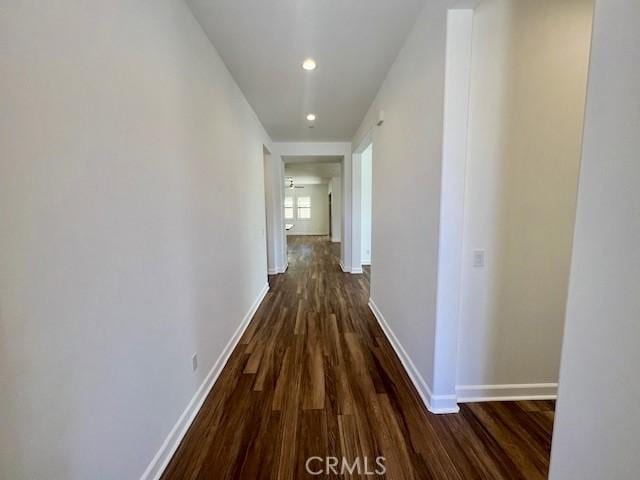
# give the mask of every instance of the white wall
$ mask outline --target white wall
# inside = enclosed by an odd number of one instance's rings
[[[97,2],[27,0],[3,3],[0,19],[0,179],[0,447],[0,477],[8,479],[139,479],[266,282],[265,227],[262,148],[269,139],[223,64],[182,0]],[[191,354],[199,352],[199,370],[191,372]]]
[[[361,265],[371,265],[371,229],[372,207],[372,170],[373,148],[371,143],[362,154],[360,159],[361,165],[361,204],[360,208],[361,226],[360,234],[361,236]]]
[[[465,198],[461,321],[459,331],[458,392],[461,397],[481,397],[487,394],[500,395],[495,387],[519,384],[539,384],[537,388],[510,394],[554,394],[558,375],[571,251],[593,4],[591,0],[483,0],[474,12],[469,135]],[[485,250],[485,268],[474,267],[474,250]]]
[[[294,207],[294,217],[292,220],[286,219],[284,223],[289,223],[295,225],[292,229],[286,232],[287,235],[329,235],[329,215],[328,188],[328,184],[315,184],[313,185],[304,185],[303,188],[292,190],[288,188],[284,188],[283,197],[293,197]],[[311,219],[301,219],[297,218],[297,201],[298,197],[311,197]]]
[[[371,299],[388,324],[406,354],[405,359],[422,395],[428,402],[433,384],[436,285],[437,277],[441,165],[442,152],[445,42],[447,0],[436,0],[427,2],[353,140],[353,145],[359,145],[375,124],[381,108],[385,113],[385,124],[374,128],[373,139],[375,157],[373,172],[372,256],[375,263],[371,286]]]
[[[640,467],[637,438],[640,428],[638,367],[640,360],[640,251],[637,244],[640,237],[640,67],[638,48],[640,44],[640,3],[626,0],[597,0],[596,4],[577,215],[560,378],[560,388],[553,442],[550,475],[551,480],[598,479],[621,480],[637,478]]]

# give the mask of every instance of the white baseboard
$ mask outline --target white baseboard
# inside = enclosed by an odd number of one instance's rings
[[[266,284],[234,333],[184,411],[166,438],[151,462],[142,475],[140,480],[158,480],[166,468],[179,445],[212,388],[233,351],[267,293],[270,285]]]
[[[363,272],[362,268],[360,267],[352,267],[344,265],[342,261],[340,260],[339,265],[340,263],[341,270],[345,273],[358,274],[362,274]]]
[[[341,239],[337,237],[335,238],[331,238],[331,242],[334,243],[340,243],[341,241]]]
[[[274,268],[268,268],[268,273],[269,275],[273,275],[285,273],[288,267],[288,261],[287,261],[283,264],[285,265],[277,266]]]
[[[282,266],[274,268],[269,268],[268,270],[268,274],[271,275],[280,274],[285,273],[288,267],[288,262]]]
[[[538,384],[511,384],[489,385],[460,385],[456,387],[457,394],[459,403],[481,402],[492,401],[510,401],[533,400],[552,400],[557,398],[558,383],[540,383]]]
[[[435,414],[441,414],[456,413],[460,411],[456,401],[456,395],[433,395],[428,385],[403,347],[373,300],[374,299],[370,299],[368,304],[370,308],[399,358],[423,402],[426,408],[431,412]]]
[[[369,259],[367,260],[362,260],[362,262],[361,262],[363,266],[371,266],[371,260]]]

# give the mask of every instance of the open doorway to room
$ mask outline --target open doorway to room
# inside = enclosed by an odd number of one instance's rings
[[[302,242],[306,240],[331,243],[331,251],[335,253],[337,266],[340,257],[341,207],[339,198],[341,187],[341,157],[328,156],[324,157],[308,156],[292,157],[284,156],[284,181],[283,200],[285,233],[288,246],[291,242]]]
[[[373,144],[371,142],[361,154],[360,163],[360,173],[361,177],[360,188],[361,199],[360,206],[360,223],[361,247],[360,252],[363,272],[369,279],[371,272],[372,230],[372,192]]]
[[[458,394],[461,399],[507,396],[555,398],[557,389],[574,226],[593,10],[593,0],[561,2],[550,0],[482,0],[474,10],[470,78],[469,112],[463,237],[461,315],[458,355]]]
[[[372,209],[373,187],[373,156],[374,152],[373,139],[374,130],[370,129],[358,142],[357,146],[353,151],[352,157],[353,179],[352,185],[353,191],[353,220],[352,235],[353,239],[352,256],[352,273],[365,274],[370,281],[371,273],[372,249],[372,231],[373,213]]]
[[[440,377],[441,390],[435,389],[434,394],[453,399],[458,403],[517,400],[542,401],[527,407],[546,419],[541,432],[550,441],[557,391],[572,247],[593,12],[593,0],[560,2],[549,0],[479,0],[472,9],[451,10],[448,16],[440,237],[436,350],[443,354],[435,359],[435,375]],[[548,456],[540,472],[546,475]]]
[[[265,213],[265,226],[262,233],[264,238],[266,251],[267,273],[275,273],[275,261],[273,253],[272,236],[273,227],[272,223],[273,215],[273,193],[270,186],[272,181],[272,172],[271,163],[273,160],[269,150],[263,145],[263,166]]]
[[[332,211],[331,213],[332,205],[332,193],[330,189],[329,188],[328,196],[329,216],[329,236],[331,239],[332,233],[332,223],[331,225],[332,219]]]

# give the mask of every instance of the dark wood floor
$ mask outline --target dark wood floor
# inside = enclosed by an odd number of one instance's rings
[[[341,273],[337,257],[338,248],[324,237],[289,237],[289,268],[286,274],[270,278],[271,289],[252,321],[163,476],[164,480],[213,479],[285,479],[324,478],[305,473],[305,460],[311,456],[346,457],[351,464],[357,457],[373,460],[380,455],[385,457],[386,479],[542,479],[547,477],[554,406],[553,401],[462,404],[460,414],[435,416],[425,410],[394,352],[367,306],[369,288],[367,276]],[[355,475],[344,477],[329,474],[329,478],[361,478]]]

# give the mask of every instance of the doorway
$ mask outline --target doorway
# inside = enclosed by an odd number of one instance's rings
[[[272,174],[271,163],[272,159],[269,150],[263,145],[263,168],[264,190],[264,199],[265,225],[261,232],[265,243],[266,255],[266,259],[267,274],[275,274],[276,272],[272,241],[272,233],[273,227],[271,221],[273,214],[273,194],[271,185],[272,179]]]
[[[334,240],[336,233],[335,224],[340,212],[336,207],[335,194],[335,185],[339,183],[341,172],[341,158],[332,156],[319,157],[315,156],[283,156],[284,168],[284,180],[283,197],[285,232],[286,236],[322,236],[328,241]]]
[[[372,222],[372,177],[373,145],[371,142],[361,154],[361,219],[360,223],[361,227],[361,263],[364,273],[370,273],[371,262]]]
[[[436,352],[441,352],[435,359],[440,382],[433,394],[452,400],[448,407],[456,408],[455,403],[504,400],[542,400],[556,397],[570,262],[588,66],[593,5],[590,0],[579,0],[560,7],[550,0],[532,1],[483,0],[472,10],[451,10],[448,17],[442,183],[440,215]]]
[[[331,240],[332,236],[332,220],[333,222],[332,215],[332,194],[333,193],[329,192],[328,196],[328,200],[329,210],[328,208],[329,214],[329,237]]]

